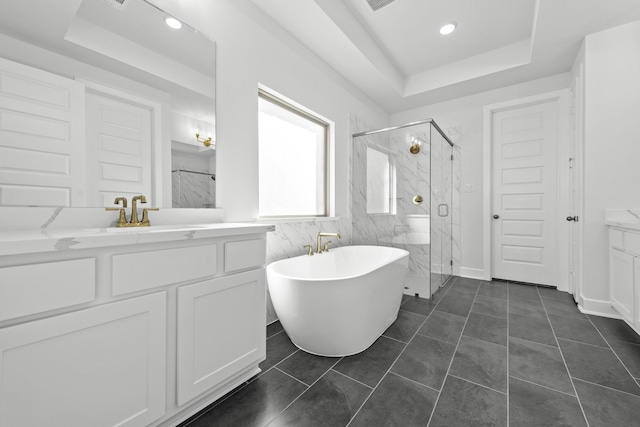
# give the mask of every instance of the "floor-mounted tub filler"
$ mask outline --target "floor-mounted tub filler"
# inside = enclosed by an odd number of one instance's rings
[[[267,266],[267,278],[270,295],[276,312],[282,325],[294,344],[302,350],[316,355],[337,357],[355,354],[366,350],[396,320],[402,298],[409,257],[409,252],[399,248],[372,246],[343,246],[321,254],[299,256],[274,262]]]

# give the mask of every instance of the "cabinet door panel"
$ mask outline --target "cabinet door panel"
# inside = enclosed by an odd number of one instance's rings
[[[264,270],[257,270],[186,286],[178,288],[178,404],[181,405],[202,393],[215,387],[243,369],[262,359],[265,354],[265,293]]]
[[[626,321],[633,323],[634,315],[634,289],[633,285],[634,267],[634,257],[627,253],[611,248],[610,253],[610,296],[612,305]]]
[[[145,426],[162,416],[165,412],[166,332],[166,293],[159,293],[92,308],[0,330],[0,427],[30,426],[91,427],[108,426]]]

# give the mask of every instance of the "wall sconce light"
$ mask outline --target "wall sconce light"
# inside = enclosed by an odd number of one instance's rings
[[[195,135],[197,142],[201,143],[206,147],[208,147],[212,145],[212,137],[210,136],[207,138],[201,138],[198,129],[195,130]]]
[[[411,145],[409,150],[411,154],[418,154],[420,151],[422,142],[419,138],[413,137],[412,136],[411,141],[412,145]]]

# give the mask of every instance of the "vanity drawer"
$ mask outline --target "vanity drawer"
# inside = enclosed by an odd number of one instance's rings
[[[135,253],[116,255],[112,256],[112,292],[114,296],[153,288],[196,279],[212,276],[217,273],[217,249],[215,244],[182,248]]]
[[[264,265],[266,258],[266,239],[253,239],[249,240],[227,242],[225,245],[225,272],[229,272],[252,268],[261,267]]]
[[[0,268],[0,320],[4,320],[90,302],[95,299],[96,280],[95,263],[95,258],[53,262]]]

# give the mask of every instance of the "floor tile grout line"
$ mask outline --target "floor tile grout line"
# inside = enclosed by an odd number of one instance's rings
[[[276,366],[273,367],[273,368],[291,378],[307,387],[307,389],[311,387],[310,385],[290,374],[285,371],[284,371]]]
[[[559,347],[548,344],[542,343],[535,341],[525,339],[520,337],[514,336],[508,338],[512,338],[516,340],[523,341],[529,343],[531,343],[554,349],[559,349]],[[545,319],[541,319],[539,320],[543,320]],[[565,338],[561,338],[559,339],[563,339]]]
[[[470,313],[473,313],[478,315],[487,316],[500,319],[505,319],[505,317],[498,316],[490,314],[477,312],[478,311],[473,311],[473,306],[470,311]]]
[[[477,386],[497,393],[507,396],[507,392],[498,390],[476,382],[468,379],[466,379],[457,375],[449,373],[448,376],[459,379],[460,380]]]
[[[266,338],[266,340],[268,340],[282,333],[283,331],[284,333],[284,329],[281,330]]]
[[[607,345],[607,347],[600,346],[593,344],[580,341],[573,339],[562,337],[558,337],[558,340],[568,341],[584,345],[601,349],[605,349],[613,351],[613,350],[610,346],[606,340],[605,342]]]
[[[553,334],[566,371],[569,378],[578,403],[582,413],[587,426],[588,427],[590,426],[590,424],[583,406],[574,383],[573,378],[567,364],[566,359],[563,352],[561,348],[554,328],[549,317],[549,314],[543,300],[543,307],[545,311],[548,322]]]
[[[331,368],[330,368],[322,375],[315,380],[312,384],[307,386],[306,383],[303,382],[294,377],[298,381],[308,387],[301,393],[292,401],[275,416],[269,420],[265,426],[267,426],[270,424],[280,416],[300,398],[304,394],[314,386],[319,380],[325,376],[327,372],[331,371],[333,367],[345,357],[341,357],[340,359],[333,364]],[[292,376],[276,367],[276,365],[272,368],[276,368],[279,371],[289,376]],[[303,351],[301,350],[298,349],[298,351]]]
[[[220,404],[227,400],[246,387],[259,379],[270,371],[275,369],[289,376],[292,376],[276,367],[277,365],[291,357],[298,352],[302,350],[296,348],[296,350],[286,357],[277,363],[244,382],[241,386],[239,386],[231,392],[225,397],[215,402],[209,409],[212,409],[216,407]],[[294,379],[302,383],[308,387],[305,383],[301,381],[294,377]],[[205,411],[199,416],[195,419],[197,419],[209,410]],[[282,330],[272,336],[272,337],[284,331]],[[189,427],[186,424],[185,427]]]
[[[594,382],[583,379],[576,377],[572,377],[572,379],[573,379],[593,385],[599,387],[607,389],[612,391],[617,392],[640,399],[640,395],[635,394],[625,391],[613,388],[602,384],[594,383]]]
[[[630,371],[626,365],[622,360],[606,338],[593,322],[589,316],[587,316],[587,318],[592,325],[598,332],[601,336],[609,348],[611,350],[618,360],[629,374],[636,384],[640,387],[640,383]]]
[[[334,369],[335,365],[334,364],[327,372],[332,371],[355,382],[364,386],[371,390],[372,393],[375,389],[375,388],[360,381],[346,374],[341,372]],[[326,373],[326,371],[324,375],[323,373],[323,377]]]
[[[436,389],[427,385],[421,383],[417,381],[392,371],[390,371],[387,373],[396,376],[413,383],[422,387],[427,388],[438,393],[440,392]]]
[[[442,384],[440,388],[440,391],[436,400],[428,421],[427,427],[430,425],[434,415],[445,385],[458,348],[462,339],[463,335],[471,313],[471,308],[475,302],[475,299],[479,290],[480,286],[478,286],[472,302],[468,312],[461,332],[459,337],[448,367]],[[455,282],[451,285],[455,287]],[[435,306],[434,310],[438,308]]]
[[[525,382],[545,389],[553,391],[569,396],[573,397],[577,399],[577,395],[570,394],[570,393],[555,389],[551,387],[541,384],[537,383],[533,381],[518,377],[517,375],[509,375],[510,377],[519,381]]]
[[[384,379],[388,375],[392,368],[407,348],[410,342],[412,342],[416,335],[418,335],[418,331],[423,327],[426,322],[431,316],[436,307],[434,307],[431,311],[416,330],[416,331],[412,336],[408,343],[403,343],[404,347],[402,350],[390,365],[386,372],[382,376],[381,378],[375,386],[370,394],[361,405],[353,416],[348,422],[346,427],[348,427],[357,416],[358,414],[368,401],[375,392],[380,384]]]

